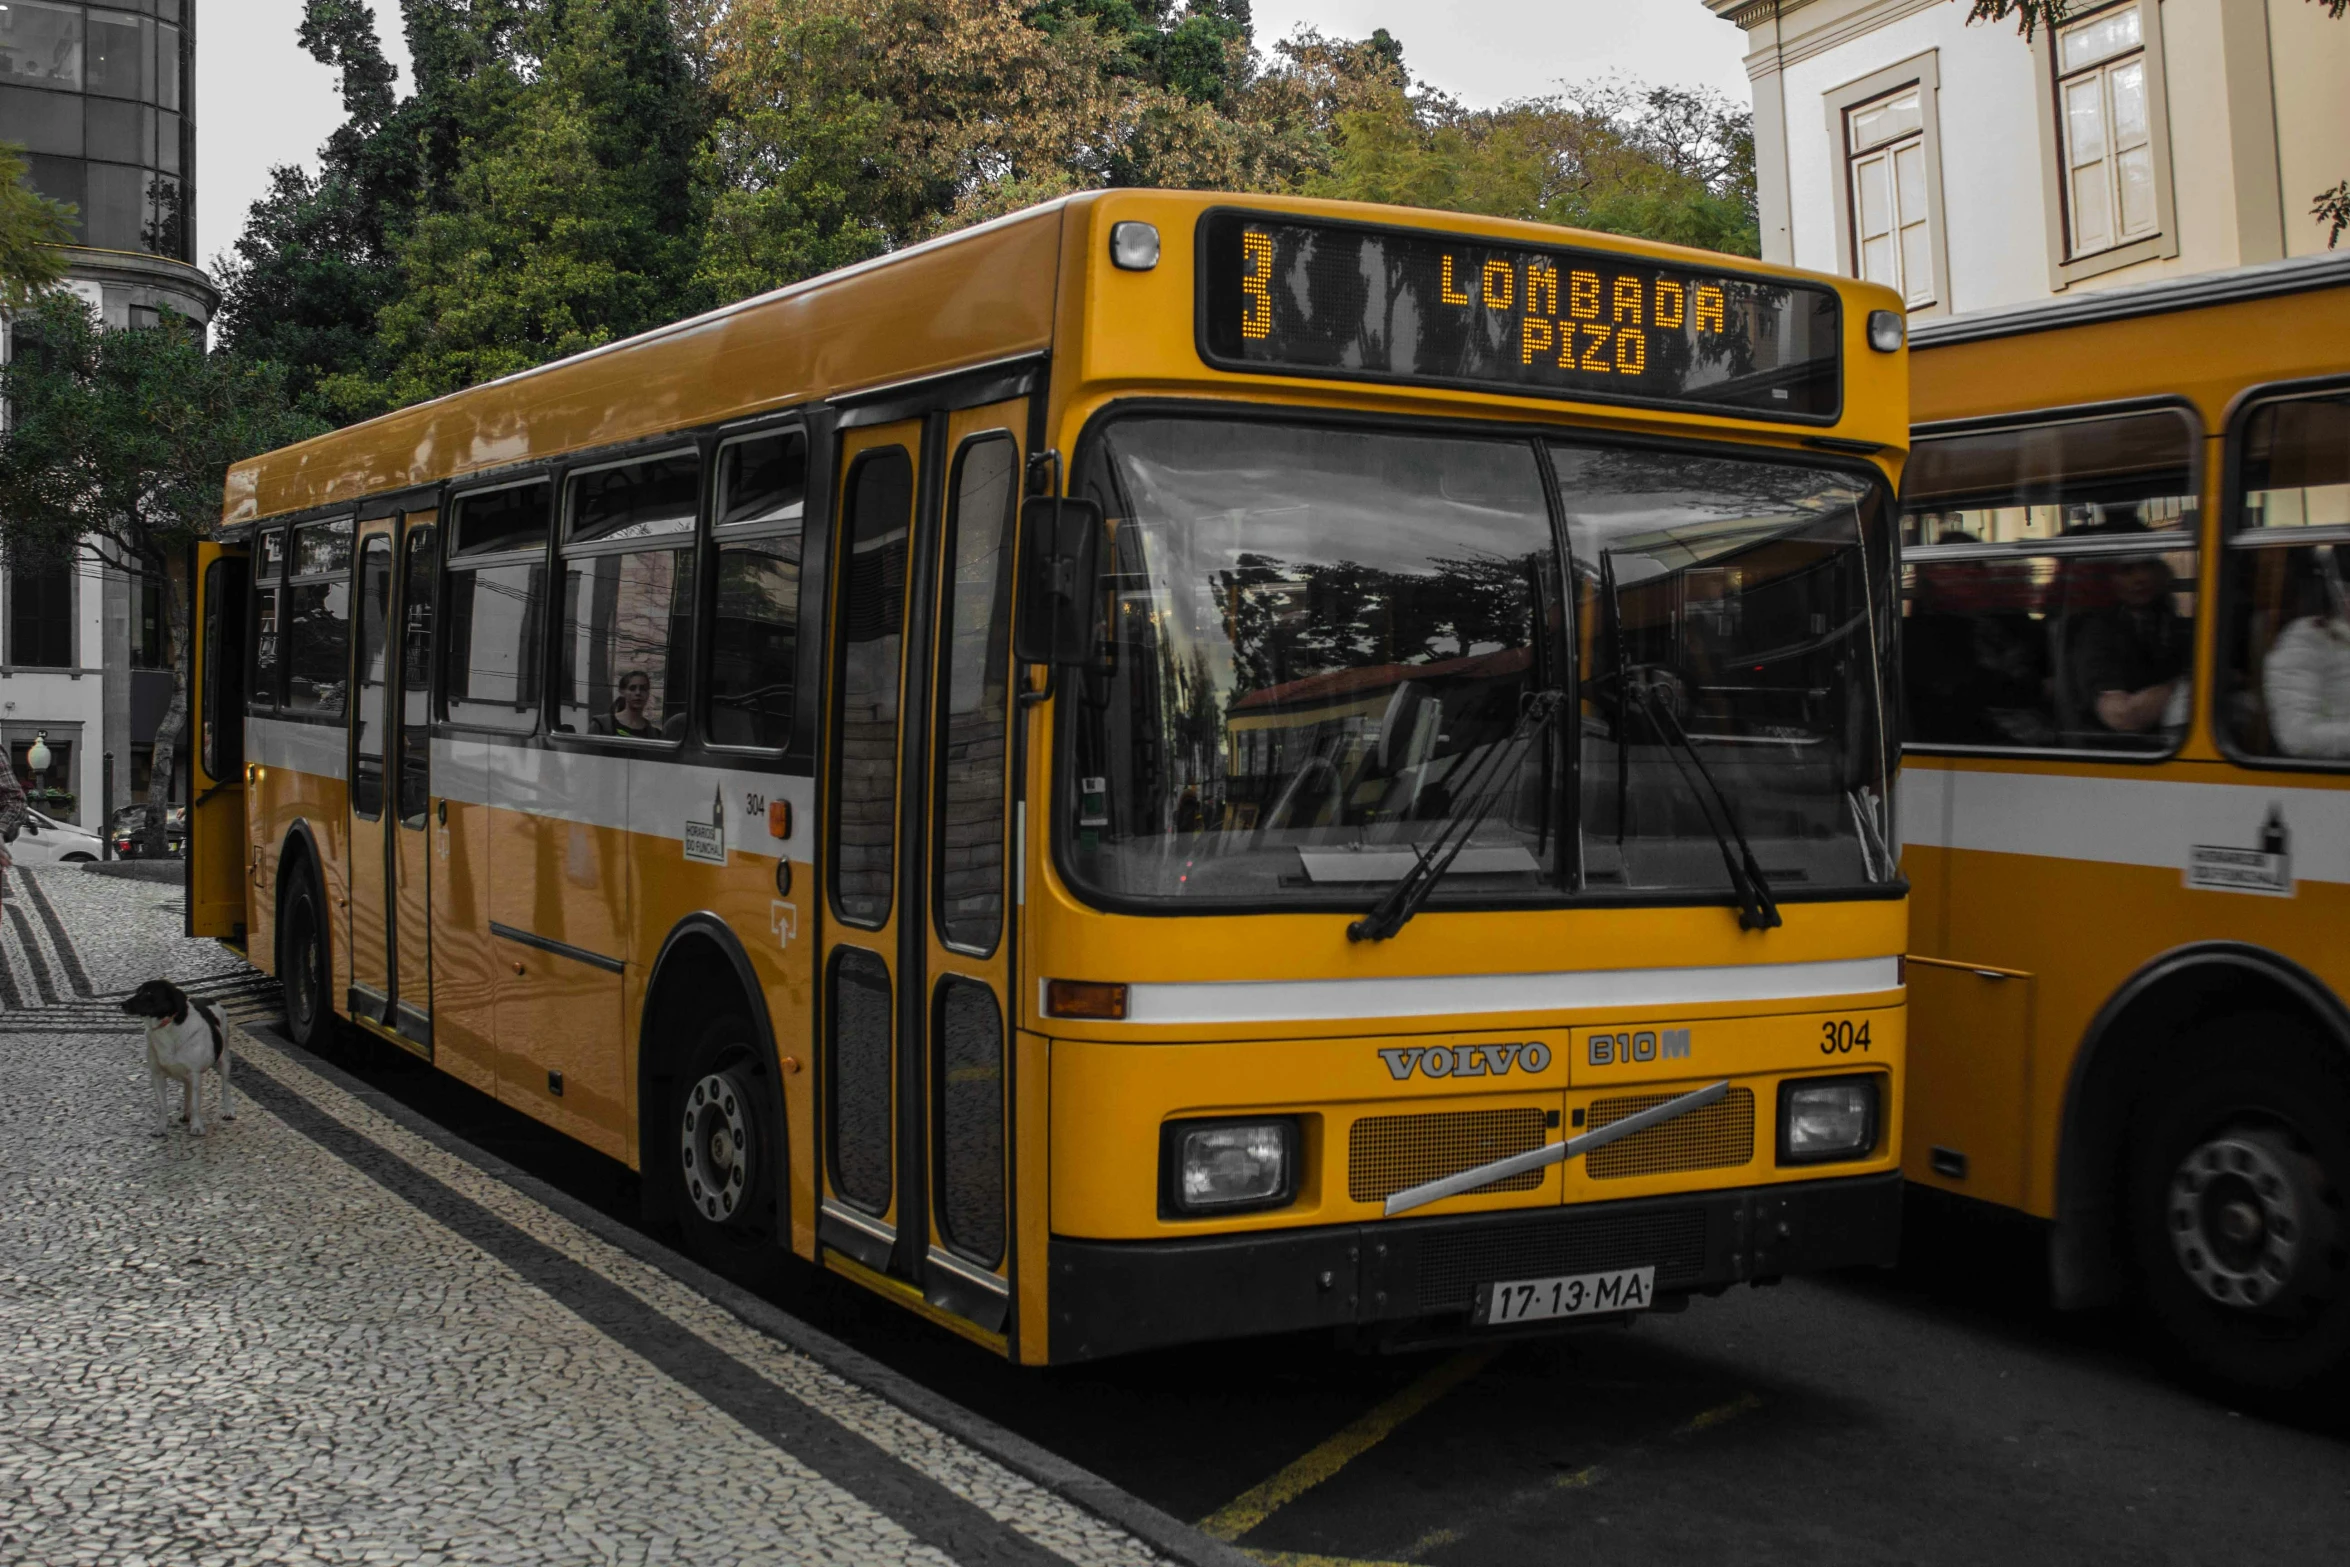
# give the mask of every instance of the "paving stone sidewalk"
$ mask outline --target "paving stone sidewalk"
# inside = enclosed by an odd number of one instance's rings
[[[1140,1538],[744,1320],[650,1259],[475,1163],[461,1145],[383,1113],[349,1080],[270,1040],[247,1037],[237,1068],[239,1117],[204,1138],[152,1136],[139,1038],[127,1029],[30,1029],[57,1008],[0,1014],[0,1564],[189,1563],[869,1563],[1144,1564],[1165,1559]],[[85,916],[118,921],[147,944],[143,960],[78,950],[92,993],[127,974],[236,979],[175,934],[141,931],[136,903],[157,903],[154,886],[87,877],[109,891],[90,895],[41,878],[74,947]]]

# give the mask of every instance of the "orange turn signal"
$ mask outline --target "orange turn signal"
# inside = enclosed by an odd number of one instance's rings
[[[1124,984],[1053,979],[1046,983],[1046,1013],[1055,1017],[1107,1020],[1123,1020],[1127,1017],[1128,987]]]
[[[787,800],[770,800],[767,809],[768,829],[772,838],[788,839],[791,833],[791,807]]]

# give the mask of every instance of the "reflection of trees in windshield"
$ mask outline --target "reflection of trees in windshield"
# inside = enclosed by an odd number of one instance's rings
[[[1337,667],[1420,663],[1523,642],[1528,635],[1533,559],[1431,558],[1427,572],[1399,572],[1351,561],[1293,564],[1259,554],[1241,554],[1232,568],[1214,575],[1219,598],[1227,605],[1227,635],[1234,653],[1236,695]]]
[[[1351,560],[1296,564],[1246,553],[1216,578],[1235,670],[1224,715],[1231,735],[1218,824],[1249,828],[1352,827],[1440,819],[1451,810],[1449,780],[1466,754],[1507,734],[1530,667],[1537,558],[1430,558],[1426,572],[1386,570]]]

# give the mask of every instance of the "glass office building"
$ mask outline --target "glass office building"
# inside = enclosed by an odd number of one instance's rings
[[[119,0],[107,6],[58,0],[0,0],[0,140],[20,144],[29,155],[31,185],[44,195],[72,203],[80,210],[78,243],[90,249],[151,255],[194,264],[193,0]]]

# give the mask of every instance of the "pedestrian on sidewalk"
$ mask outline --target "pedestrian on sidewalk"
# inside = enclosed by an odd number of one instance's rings
[[[14,841],[25,820],[28,807],[27,797],[11,760],[0,756],[0,896],[5,894],[6,870],[14,863],[6,844]]]

